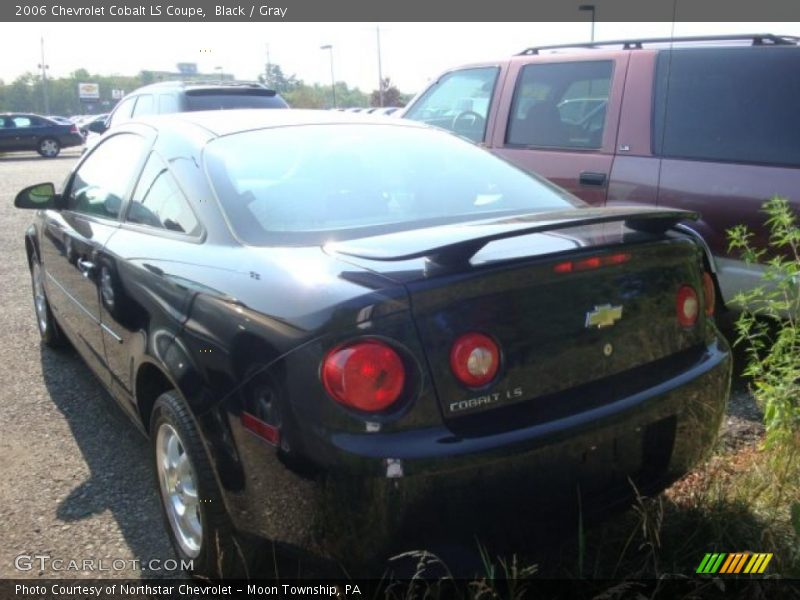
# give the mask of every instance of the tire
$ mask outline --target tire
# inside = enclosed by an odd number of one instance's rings
[[[44,284],[44,272],[35,254],[31,261],[31,276],[35,315],[40,336],[42,342],[49,347],[54,348],[63,348],[66,344],[66,340],[62,331],[53,314],[48,301]]]
[[[164,392],[156,401],[150,421],[150,433],[156,482],[160,495],[163,518],[178,559],[192,562],[191,572],[194,576],[211,579],[250,578],[259,545],[235,532],[224,506],[217,482],[197,428],[187,406],[175,391]],[[180,519],[181,507],[188,517]]]
[[[53,158],[59,155],[61,147],[59,141],[53,138],[45,138],[40,140],[36,151],[42,156],[48,158]]]

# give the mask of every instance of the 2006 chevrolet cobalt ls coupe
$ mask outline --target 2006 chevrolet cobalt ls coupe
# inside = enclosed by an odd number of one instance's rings
[[[525,523],[537,507],[575,501],[578,489],[584,509],[626,498],[632,486],[657,491],[687,471],[714,442],[729,391],[731,362],[728,347],[713,323],[714,292],[701,243],[678,224],[694,214],[659,208],[589,208],[572,196],[459,138],[414,122],[319,111],[242,111],[153,117],[119,127],[78,162],[59,194],[50,183],[33,186],[19,193],[15,206],[38,210],[25,238],[39,332],[48,346],[70,341],[120,405],[149,437],[165,518],[178,555],[193,560],[198,575],[241,575],[260,539],[361,564],[434,536],[487,535]]]

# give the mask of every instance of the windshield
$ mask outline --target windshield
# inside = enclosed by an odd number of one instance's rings
[[[239,239],[250,245],[311,245],[421,227],[512,214],[562,209],[583,204],[559,188],[526,173],[474,145],[442,131],[420,127],[374,124],[326,124],[294,126],[248,131],[219,138],[208,145],[204,154],[208,175],[230,223]]]

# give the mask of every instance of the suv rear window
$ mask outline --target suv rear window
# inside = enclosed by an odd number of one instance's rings
[[[655,91],[653,152],[666,157],[718,161],[800,166],[800,144],[798,140],[800,121],[797,100],[800,95],[800,50],[795,48],[765,48],[743,47],[718,49],[677,49],[661,52],[658,57]]]
[[[287,103],[278,95],[272,91],[257,89],[210,89],[206,90],[186,90],[186,111],[193,111],[229,109],[264,108],[288,108]]]

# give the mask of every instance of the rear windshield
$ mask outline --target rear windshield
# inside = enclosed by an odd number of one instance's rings
[[[294,126],[250,131],[218,138],[206,147],[204,164],[229,221],[240,240],[251,245],[294,245],[315,244],[467,220],[579,206],[583,203],[562,190],[507,163],[484,150],[453,135],[438,130],[400,125],[327,124]]]
[[[229,109],[272,108],[288,108],[287,104],[279,95],[263,90],[194,90],[186,93],[186,111],[197,111]]]

